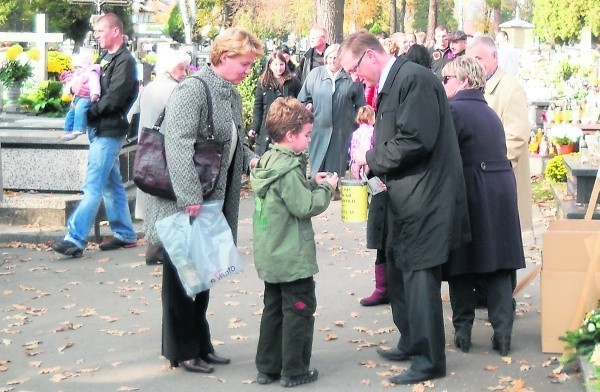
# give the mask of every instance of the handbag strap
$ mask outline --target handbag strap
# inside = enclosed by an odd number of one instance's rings
[[[197,79],[202,82],[204,87],[207,98],[207,130],[208,134],[207,139],[211,140],[214,139],[214,127],[212,111],[212,98],[210,90],[207,82],[203,79],[197,76],[190,76],[193,78]]]
[[[210,90],[205,80],[197,76],[189,76],[199,80],[203,84],[207,98],[207,130],[208,134],[207,139],[211,140],[214,139],[214,125],[212,113],[212,98]],[[166,107],[161,113],[157,119],[153,128],[155,130],[160,130],[163,121],[165,116]]]

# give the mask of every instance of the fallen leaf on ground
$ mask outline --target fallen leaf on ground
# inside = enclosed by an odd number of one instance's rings
[[[41,374],[45,374],[54,373],[60,371],[60,367],[54,367],[52,368],[46,368],[42,369],[37,373]]]
[[[89,317],[95,315],[97,315],[97,313],[96,309],[92,308],[82,308],[84,309],[80,309],[81,312],[83,312],[76,317]]]
[[[360,362],[361,366],[365,367],[366,368],[374,368],[378,365],[377,364],[376,362],[372,360],[367,360],[369,361],[364,361]]]
[[[500,367],[496,365],[488,365],[484,367],[484,370],[490,371],[494,371],[498,369]]]
[[[68,343],[58,348],[58,352],[61,353],[65,352],[63,351],[74,346],[74,343],[70,342],[68,342]]]
[[[327,341],[337,340],[337,335],[333,334],[328,334],[326,335],[324,340]]]
[[[28,379],[30,378],[25,378],[23,379],[18,379],[7,382],[7,385],[11,386],[14,385],[19,385],[24,383],[30,380]]]

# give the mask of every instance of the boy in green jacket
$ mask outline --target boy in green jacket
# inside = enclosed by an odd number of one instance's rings
[[[315,381],[318,377],[318,370],[309,368],[311,355],[316,305],[314,274],[318,272],[315,241],[311,218],[326,210],[338,181],[337,173],[318,172],[313,180],[306,180],[307,158],[305,152],[309,144],[314,116],[295,98],[277,98],[270,107],[265,125],[274,144],[263,156],[250,175],[250,181],[255,194],[255,210],[253,218],[255,266],[259,277],[265,281],[264,302],[256,360],[258,372],[257,380],[258,384],[268,384],[278,379],[283,387],[291,387]]]

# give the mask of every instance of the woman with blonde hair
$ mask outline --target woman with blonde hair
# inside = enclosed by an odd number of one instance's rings
[[[220,200],[224,203],[223,212],[230,227],[235,241],[237,237],[237,226],[242,173],[255,166],[258,159],[244,144],[241,96],[234,87],[250,74],[253,63],[263,55],[263,45],[254,35],[240,28],[230,28],[221,33],[212,44],[210,57],[211,65],[203,68],[176,86],[167,102],[164,121],[160,130],[165,134],[165,152],[176,201],[150,196],[146,222],[146,237],[148,242],[155,245],[161,245],[155,226],[156,221],[182,211],[192,217],[199,216],[204,201]],[[162,289],[163,319],[162,324],[162,355],[170,361],[173,367],[181,366],[191,372],[209,373],[214,370],[212,364],[227,364],[231,361],[215,353],[206,316],[209,299],[209,290],[199,293],[193,299],[187,296],[171,260],[165,251],[164,258]],[[207,114],[208,104],[213,106],[214,139],[224,144],[221,167],[214,190],[207,195],[203,195],[202,187],[193,163],[194,143],[207,139]],[[210,101],[202,82],[196,78],[204,79],[210,92]]]
[[[270,106],[276,98],[290,96],[296,98],[302,86],[300,80],[289,70],[287,58],[284,52],[280,51],[275,51],[270,56],[264,71],[260,77],[255,90],[255,96],[253,116],[253,121],[248,135],[255,138],[255,151],[258,155],[262,155],[267,150],[270,143],[270,138],[266,126],[266,120],[268,111]]]
[[[450,101],[450,107],[457,135],[463,163],[463,172],[466,186],[472,241],[451,252],[448,263],[444,264],[444,274],[449,284],[450,299],[453,313],[452,319],[455,331],[454,344],[464,352],[468,352],[471,346],[471,334],[475,312],[474,277],[483,277],[488,288],[487,300],[489,320],[493,328],[492,347],[505,357],[509,352],[514,318],[511,273],[525,266],[520,224],[518,212],[516,183],[511,163],[508,159],[504,130],[501,120],[485,101],[483,90],[486,82],[486,72],[476,59],[460,56],[442,68],[442,78],[445,90]]]

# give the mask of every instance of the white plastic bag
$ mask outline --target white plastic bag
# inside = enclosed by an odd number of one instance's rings
[[[211,201],[203,204],[201,214],[193,220],[184,212],[177,213],[156,222],[157,232],[166,251],[176,268],[180,279],[187,295],[193,299],[197,293],[210,289],[217,282],[228,275],[241,272],[241,263],[230,228],[222,212],[223,201]]]

